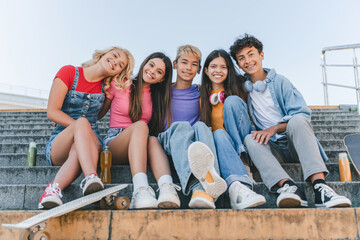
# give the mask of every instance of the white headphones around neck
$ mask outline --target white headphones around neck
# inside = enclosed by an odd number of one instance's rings
[[[221,102],[222,103],[224,103],[225,99],[225,93],[224,91],[220,91],[217,93],[212,93],[209,98],[209,102],[213,105],[216,105]]]
[[[265,91],[267,87],[267,83],[266,79],[262,81],[261,80],[257,81],[253,84],[250,80],[246,80],[244,83],[244,87],[246,91],[250,93],[251,92],[254,90],[261,93]]]

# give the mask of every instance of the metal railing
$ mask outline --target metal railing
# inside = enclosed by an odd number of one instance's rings
[[[0,83],[0,92],[9,94],[20,95],[29,97],[33,97],[43,99],[47,99],[49,95],[49,91],[45,90],[38,89],[25,87],[14,85],[4,83]]]
[[[322,67],[323,82],[322,82],[324,89],[324,99],[325,105],[329,105],[328,86],[333,86],[346,88],[355,89],[356,90],[357,106],[357,111],[360,116],[360,91],[359,78],[358,67],[360,67],[357,62],[356,52],[355,49],[360,48],[360,44],[352,44],[350,45],[344,45],[340,46],[328,47],[322,49],[322,57],[321,55],[322,63],[321,65]],[[354,69],[355,85],[356,86],[350,86],[338,84],[330,83],[327,82],[327,78],[326,67],[351,67]],[[348,49],[352,49],[354,54],[353,60],[353,64],[326,64],[325,53],[329,51],[342,50],[346,50]]]

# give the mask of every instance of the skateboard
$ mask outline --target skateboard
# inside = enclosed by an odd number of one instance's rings
[[[358,174],[360,174],[360,170],[359,172],[360,166],[360,134],[352,134],[345,136],[345,137],[343,141],[346,148],[346,150],[352,163]]]
[[[93,193],[64,204],[41,213],[36,215],[21,222],[17,224],[1,224],[5,227],[11,229],[24,229],[20,236],[20,239],[31,239],[29,240],[38,239],[46,240],[50,239],[50,235],[43,230],[45,229],[47,220],[54,217],[58,217],[70,212],[78,209],[95,202],[100,201],[100,207],[107,210],[112,209],[124,210],[129,208],[130,202],[129,198],[125,197],[116,197],[119,191],[127,187],[127,184],[122,184]]]

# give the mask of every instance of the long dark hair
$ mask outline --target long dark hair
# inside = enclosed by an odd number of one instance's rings
[[[206,73],[205,74],[205,69],[208,69],[210,62],[216,58],[223,57],[225,60],[228,71],[227,76],[223,83],[224,83],[225,96],[236,95],[240,97],[246,102],[246,92],[243,87],[244,77],[237,72],[232,61],[230,56],[225,50],[219,49],[220,50],[215,50],[210,53],[206,59],[203,67],[202,74],[202,80],[200,89],[201,109],[201,119],[206,125],[211,126],[211,116],[212,106],[209,100],[210,94],[212,89],[212,85],[211,81]]]
[[[143,73],[143,69],[150,59],[158,58],[162,59],[165,64],[165,73],[163,81],[155,84],[151,84],[150,89],[152,101],[152,114],[151,119],[149,123],[149,128],[150,134],[155,136],[159,133],[164,130],[165,122],[172,123],[171,108],[171,95],[172,87],[171,89],[172,77],[172,67],[171,60],[164,54],[160,52],[156,52],[149,55],[142,63],[139,69],[137,76],[135,77],[131,86],[130,102],[129,111],[129,115],[132,121],[135,122],[141,119],[142,113]]]

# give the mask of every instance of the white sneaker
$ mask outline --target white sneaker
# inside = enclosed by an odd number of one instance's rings
[[[63,204],[61,200],[62,197],[61,190],[58,183],[49,183],[41,197],[38,207],[40,209],[48,209],[59,206]]]
[[[230,200],[230,204],[232,209],[242,209],[254,207],[261,205],[265,203],[266,203],[265,197],[261,195],[256,193],[249,188],[243,184],[237,181],[230,184],[234,186],[232,186],[232,190],[229,194]]]
[[[308,203],[305,196],[304,192],[299,188],[295,185],[290,185],[286,182],[282,187],[277,190],[277,192],[279,195],[277,198],[277,206],[280,208],[287,208],[304,207],[308,207]]]
[[[191,170],[194,175],[200,182],[205,190],[212,198],[216,198],[226,191],[227,187],[225,180],[221,178],[214,168],[214,156],[211,150],[208,146],[201,142],[194,142],[189,146],[188,151],[188,158]]]
[[[154,190],[149,186],[145,187],[141,187],[137,188],[133,194],[130,206],[130,209],[155,209],[158,207],[158,203],[156,199]]]
[[[83,194],[84,196],[92,193],[100,191],[104,189],[104,186],[101,180],[96,173],[93,173],[88,176],[84,178],[80,184],[80,188],[83,190]]]
[[[158,190],[159,191],[159,195],[157,203],[158,208],[179,208],[180,206],[180,200],[178,196],[177,191],[181,191],[181,187],[172,183],[163,183]]]
[[[334,190],[327,185],[322,183],[317,183],[319,184],[315,184],[314,189],[320,192],[321,194],[321,198],[319,199],[315,198],[315,206],[318,207],[324,207],[328,208],[335,207],[351,207],[351,203],[350,199],[349,199],[344,196],[343,196],[336,194]]]

